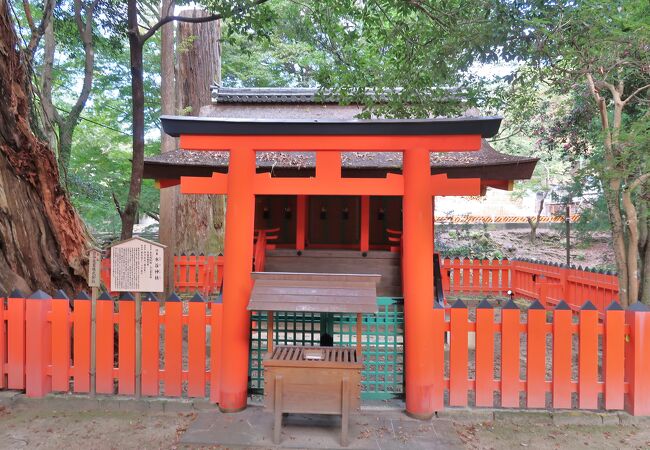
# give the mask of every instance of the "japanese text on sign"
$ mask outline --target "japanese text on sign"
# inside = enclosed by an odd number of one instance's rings
[[[101,251],[92,248],[89,252],[89,258],[88,281],[88,285],[91,287],[100,287],[101,283],[101,279],[100,275],[101,271]]]
[[[161,292],[165,289],[163,284],[164,276],[164,251],[163,247],[155,243],[138,238],[134,238],[115,245],[111,249],[111,291],[120,292]]]

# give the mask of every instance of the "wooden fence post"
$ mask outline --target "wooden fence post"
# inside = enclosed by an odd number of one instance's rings
[[[560,301],[553,312],[553,325],[552,388],[553,408],[557,409],[566,408],[571,408],[572,372],[572,311],[566,302]]]
[[[142,307],[142,358],[141,395],[148,396],[157,396],[159,392],[159,368],[160,364],[159,360],[160,342],[160,310],[159,301],[153,293],[149,293],[144,296]]]
[[[544,280],[540,280],[540,281],[536,283],[537,287],[538,295],[540,304],[545,308],[543,309],[548,309],[548,283]]]
[[[136,329],[135,323],[136,317],[135,299],[133,295],[128,292],[121,292],[118,301],[118,309],[119,313],[118,324],[118,394],[123,395],[132,395],[136,393]]]
[[[211,331],[210,338],[210,402],[217,404],[220,400],[220,374],[222,362],[221,354],[223,314],[223,305],[221,296],[215,296],[212,304],[210,326]]]
[[[501,407],[519,407],[520,371],[520,311],[517,305],[511,299],[502,308],[501,315]]]
[[[71,334],[70,319],[70,301],[66,294],[62,291],[57,291],[51,301],[52,317],[51,326],[52,344],[52,391],[68,392],[70,387],[70,371],[71,343],[70,338]]]
[[[630,306],[625,313],[626,321],[630,328],[630,333],[625,345],[625,371],[628,384],[628,394],[625,408],[628,413],[637,416],[645,416],[650,415],[650,379],[648,375],[650,371],[650,310],[647,305],[637,302]]]
[[[449,377],[450,381],[449,392],[449,406],[467,406],[468,392],[469,385],[468,380],[468,312],[466,305],[459,299],[451,305],[450,314],[450,340],[449,363]]]
[[[187,393],[188,397],[205,397],[206,359],[206,304],[204,299],[198,292],[190,299],[188,307],[188,385]]]
[[[174,397],[180,397],[182,393],[182,356],[183,307],[182,300],[173,293],[166,299],[165,304],[164,327],[165,331],[164,354],[164,392],[165,396]]]
[[[624,405],[624,372],[625,332],[625,312],[619,303],[612,301],[605,311],[603,346],[603,359],[604,405],[606,410],[616,410],[623,409]]]
[[[495,327],[494,320],[494,311],[492,306],[485,298],[476,306],[476,344],[475,359],[476,363],[475,378],[475,406],[494,407],[494,331]]]
[[[7,300],[7,310],[6,314],[7,324],[7,365],[6,369],[7,377],[7,389],[24,389],[25,385],[25,296],[20,290],[14,290]]]
[[[527,332],[526,375],[527,379],[526,388],[526,404],[527,408],[544,408],[546,404],[546,311],[544,307],[540,302],[536,300],[528,307],[527,326]]]
[[[434,391],[431,396],[431,408],[435,411],[440,411],[444,409],[444,395],[445,391],[444,368],[444,354],[446,327],[445,318],[445,310],[438,302],[434,302],[432,318],[432,338],[434,343],[432,352],[430,356],[434,365],[435,369],[433,373],[433,385]]]
[[[96,308],[96,346],[95,355],[96,359],[95,368],[95,375],[96,393],[101,394],[114,394],[114,377],[113,373],[114,365],[114,307],[113,300],[107,292],[103,292],[97,299]]]
[[[74,392],[79,393],[83,392],[86,393],[91,391],[91,379],[94,384],[94,365],[91,365],[91,350],[92,346],[91,331],[91,298],[83,291],[75,296],[73,317],[74,329],[73,355],[74,357],[73,373],[74,381]]]
[[[6,353],[5,349],[7,345],[6,339],[5,326],[5,297],[3,294],[0,298],[0,390],[6,388],[5,376],[6,370],[5,365]]]
[[[579,409],[598,409],[598,311],[595,305],[591,301],[586,301],[579,312],[579,322],[578,383],[578,405]]]
[[[51,391],[52,379],[47,373],[48,367],[51,362],[51,350],[52,346],[51,325],[48,321],[48,313],[51,307],[51,296],[40,290],[35,292],[25,301],[25,328],[26,332],[25,351],[25,388],[27,397],[43,397]]]

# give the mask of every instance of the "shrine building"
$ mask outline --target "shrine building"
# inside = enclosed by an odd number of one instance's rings
[[[336,100],[320,98],[314,89],[244,88],[213,88],[213,104],[202,108],[200,117],[162,116],[163,132],[179,138],[179,150],[145,159],[145,178],[155,179],[162,189],[179,184],[182,195],[225,194],[227,198],[224,257],[222,355],[220,409],[233,412],[246,407],[249,380],[251,315],[247,308],[251,294],[255,230],[274,230],[275,237],[266,253],[264,267],[255,266],[255,271],[305,273],[380,274],[377,297],[403,297],[404,323],[404,390],[407,413],[417,417],[430,417],[437,407],[431,399],[435,380],[430,356],[434,346],[430,337],[431,317],[434,306],[434,203],[437,196],[481,196],[489,188],[511,190],[515,180],[530,179],[538,159],[499,153],[486,140],[498,134],[501,117],[468,116],[450,119],[355,119],[362,110],[360,105],[340,105]]]

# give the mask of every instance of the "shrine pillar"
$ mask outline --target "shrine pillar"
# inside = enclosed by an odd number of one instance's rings
[[[230,156],[227,183],[227,200],[224,254],[223,306],[222,359],[221,378],[219,409],[224,412],[235,412],[244,409],[247,403],[247,385],[248,375],[250,315],[247,309],[252,283],[251,278],[253,251],[255,200],[253,184],[256,163],[254,150],[238,148],[230,151]]]
[[[433,222],[432,196],[430,188],[430,157],[428,149],[416,148],[403,151],[403,176],[404,184],[403,207],[403,277],[405,336],[405,377],[406,411],[411,416],[424,419],[431,417],[436,410],[435,394],[441,387],[434,384],[435,366],[432,356],[434,352],[434,342],[432,330],[434,293],[433,288]]]
[[[305,248],[307,231],[308,199],[306,195],[297,195],[296,216],[296,251],[303,251]]]

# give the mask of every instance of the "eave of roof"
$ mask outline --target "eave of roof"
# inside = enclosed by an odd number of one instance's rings
[[[396,136],[423,135],[481,135],[484,139],[497,135],[502,119],[501,117],[474,117],[419,119],[382,119],[306,120],[284,119],[275,120],[263,119],[245,119],[175,116],[162,116],[161,120],[164,131],[171,136],[190,135],[290,135],[313,136],[333,135],[356,136],[372,135],[379,136],[392,135]]]
[[[529,179],[538,159],[504,154],[497,152],[485,140],[480,151],[467,152],[431,153],[431,174],[446,173],[453,178],[476,177],[497,180]],[[163,179],[177,179],[181,176],[210,176],[212,172],[227,172],[229,157],[228,152],[195,151],[177,150],[150,157],[145,159],[144,178]],[[342,157],[342,171],[344,175],[367,176],[380,177],[389,172],[400,173],[402,168],[402,154],[398,152],[343,152]],[[315,168],[315,157],[313,152],[258,152],[256,164],[259,172],[271,171],[280,176],[312,176]]]

